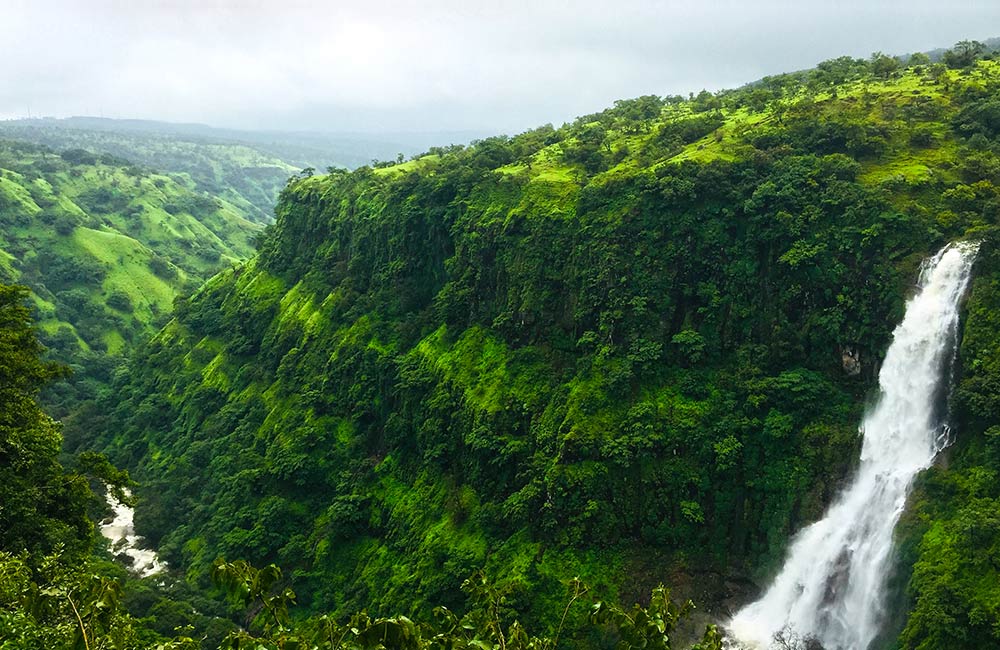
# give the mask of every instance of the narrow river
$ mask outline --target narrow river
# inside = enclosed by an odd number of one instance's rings
[[[146,577],[166,570],[166,564],[158,559],[156,551],[143,547],[144,539],[135,533],[133,522],[134,518],[134,509],[116,499],[109,491],[106,498],[114,513],[114,517],[100,524],[100,531],[103,536],[110,541],[112,551],[116,558],[125,564],[129,570],[141,577]],[[126,497],[132,495],[126,488],[125,493]]]

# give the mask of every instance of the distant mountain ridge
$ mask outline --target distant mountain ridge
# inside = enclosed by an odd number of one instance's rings
[[[940,47],[922,52],[925,54],[933,61],[940,61],[943,56],[950,48],[945,47]],[[1000,37],[994,37],[981,41],[990,51],[995,51],[1000,50]]]
[[[68,118],[33,118],[0,122],[0,136],[45,145],[57,150],[80,148],[97,153],[108,153],[160,171],[187,175],[199,191],[224,198],[240,208],[250,220],[265,223],[271,221],[277,195],[290,176],[305,168],[326,169],[330,167],[354,168],[378,160],[397,160],[400,154],[405,158],[422,152],[435,145],[469,141],[476,136],[472,132],[374,135],[306,132],[252,131],[218,128],[196,123],[175,123],[147,120],[75,116]]]

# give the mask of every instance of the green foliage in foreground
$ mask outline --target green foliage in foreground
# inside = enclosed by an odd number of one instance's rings
[[[57,460],[61,443],[58,425],[42,412],[36,401],[38,393],[44,384],[62,375],[64,369],[38,359],[42,350],[32,328],[28,309],[22,304],[26,296],[25,289],[0,284],[0,549],[43,553],[64,544],[78,551],[85,549],[92,528],[85,511],[90,491],[85,478],[64,471]]]
[[[259,570],[243,561],[230,563],[218,559],[213,566],[213,580],[224,587],[231,597],[256,614],[250,624],[258,623],[261,633],[256,635],[244,630],[232,632],[221,644],[224,649],[294,650],[307,648],[321,650],[378,650],[384,648],[400,650],[555,650],[571,608],[587,607],[588,588],[578,579],[572,580],[562,616],[552,637],[533,637],[512,615],[505,590],[478,576],[465,580],[461,589],[468,595],[470,612],[460,617],[444,607],[433,609],[434,622],[415,623],[407,617],[373,618],[363,611],[341,624],[324,615],[294,625],[289,616],[289,605],[295,602],[295,593],[287,587],[277,593],[274,588],[281,578],[281,571],[273,564]],[[592,633],[614,640],[617,650],[669,650],[678,646],[671,640],[676,627],[694,608],[689,600],[680,606],[671,599],[670,592],[661,585],[653,590],[647,607],[636,605],[629,609],[603,602],[590,603],[589,621]],[[721,636],[714,626],[708,626],[701,641],[689,650],[722,650]]]
[[[77,568],[58,554],[32,558],[27,555],[15,556],[0,551],[0,648],[23,650],[75,649],[100,650],[152,647],[151,643],[143,643],[141,626],[137,626],[122,606],[122,590],[120,584],[111,578]]]
[[[694,608],[690,600],[678,606],[663,586],[653,589],[648,606],[635,605],[628,609],[610,603],[589,601],[587,588],[578,580],[571,581],[563,614],[553,637],[535,637],[519,623],[508,604],[506,592],[479,576],[468,579],[462,587],[468,596],[468,613],[460,616],[443,607],[435,608],[432,619],[421,623],[402,616],[375,618],[362,611],[340,622],[324,615],[298,621],[292,618],[295,593],[282,585],[281,571],[273,565],[258,569],[242,561],[231,562],[215,561],[212,577],[246,615],[246,629],[235,628],[215,643],[188,630],[161,637],[127,612],[121,583],[95,571],[95,565],[74,566],[58,553],[35,559],[35,563],[0,551],[0,648],[23,650],[212,650],[473,650],[553,650],[560,646],[560,634],[570,609],[589,609],[589,634],[621,650],[667,650],[680,647],[672,640],[676,628]],[[714,626],[707,626],[703,638],[689,650],[721,650],[721,637]],[[563,638],[563,647],[575,640]]]

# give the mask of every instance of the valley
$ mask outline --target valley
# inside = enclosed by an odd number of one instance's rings
[[[258,144],[192,144],[142,131],[73,130],[34,122],[0,127],[0,189],[0,574],[0,647],[19,647],[196,648],[688,648],[718,650],[741,640],[751,647],[841,650],[983,648],[1000,644],[997,571],[1000,450],[1000,61],[984,46],[968,58],[962,42],[933,63],[927,56],[838,58],[731,90],[628,99],[572,121],[357,167]],[[166,568],[146,578],[128,574],[94,524],[106,518],[105,491],[115,500],[116,531],[144,536]],[[903,448],[884,442],[914,430],[928,435]]]

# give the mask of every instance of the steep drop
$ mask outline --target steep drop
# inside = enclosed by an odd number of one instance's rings
[[[727,626],[732,635],[752,647],[767,648],[779,632],[817,641],[827,650],[866,650],[881,628],[885,587],[891,559],[893,529],[902,512],[910,486],[917,473],[928,467],[948,440],[940,398],[947,385],[958,329],[960,300],[966,288],[978,245],[969,241],[948,246],[924,264],[917,295],[908,302],[905,317],[896,329],[879,376],[880,397],[864,418],[861,428],[864,438],[860,465],[851,485],[837,499],[823,519],[802,530],[792,543],[784,567],[764,596],[739,612]]]

